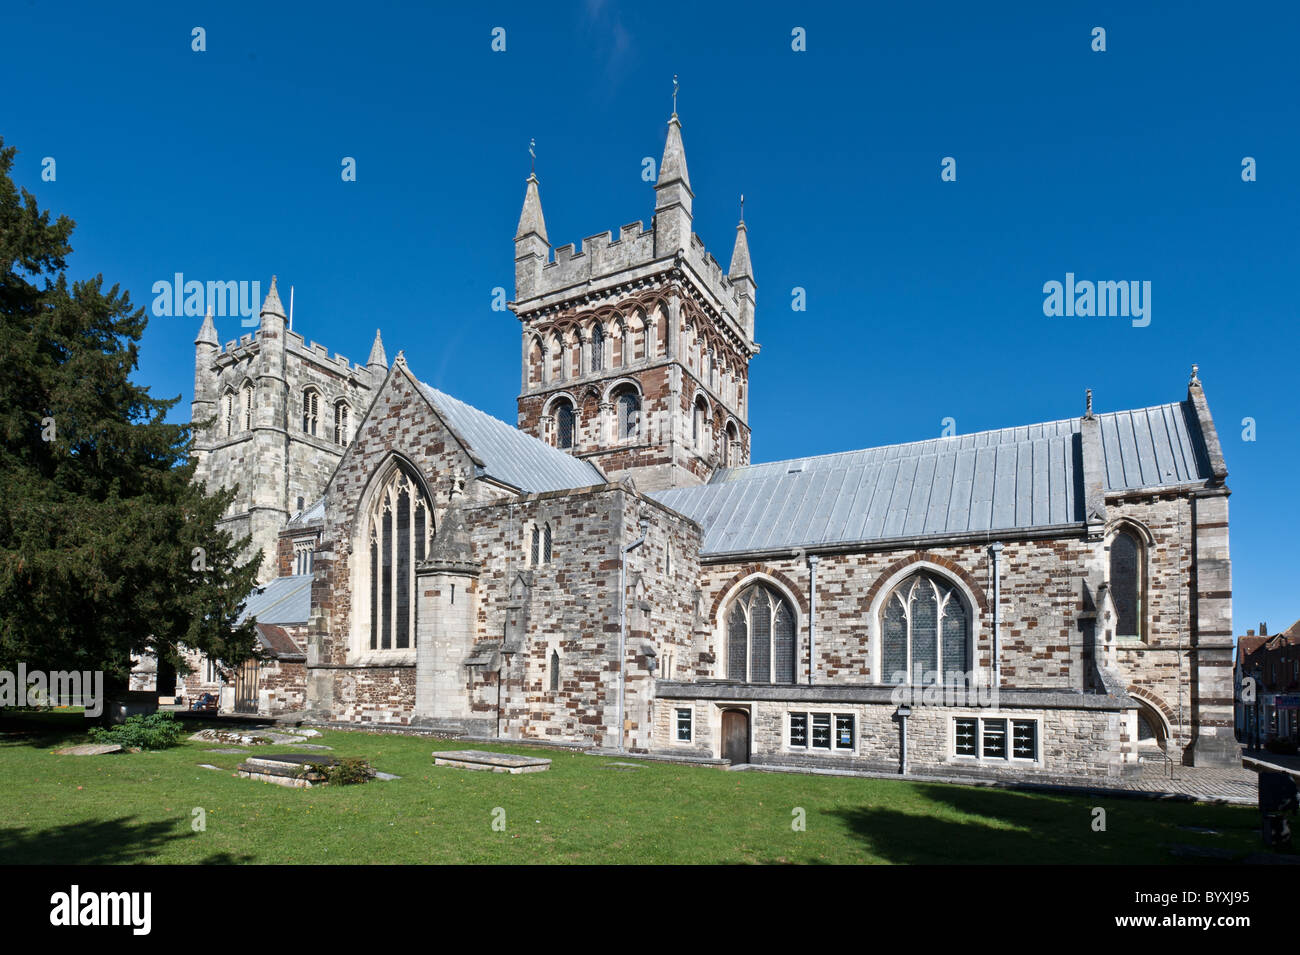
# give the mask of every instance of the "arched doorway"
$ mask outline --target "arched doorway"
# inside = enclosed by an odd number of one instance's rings
[[[722,712],[722,737],[721,756],[735,766],[749,763],[750,755],[750,722],[748,710],[729,709]]]

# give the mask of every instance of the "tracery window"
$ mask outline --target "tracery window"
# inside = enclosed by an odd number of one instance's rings
[[[415,564],[425,558],[434,531],[431,510],[422,490],[405,465],[397,464],[376,495],[370,509],[368,525],[370,604],[370,630],[369,645],[372,650],[407,649],[415,646],[414,612],[415,608]]]
[[[729,679],[753,683],[793,683],[795,679],[795,615],[788,601],[771,587],[758,582],[744,590],[734,601],[727,618],[727,673]]]
[[[1144,634],[1143,621],[1144,613],[1145,549],[1136,534],[1126,529],[1120,529],[1112,538],[1109,557],[1109,579],[1111,595],[1116,614],[1115,633],[1116,637],[1142,638]]]
[[[948,675],[964,676],[970,672],[970,616],[963,599],[951,585],[932,574],[918,573],[907,578],[895,587],[881,609],[881,666],[882,682],[924,684],[943,682]]]

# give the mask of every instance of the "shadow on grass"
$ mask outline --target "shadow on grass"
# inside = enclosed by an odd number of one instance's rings
[[[151,862],[165,845],[176,840],[197,837],[196,833],[177,833],[175,821],[135,822],[132,816],[117,819],[88,821],[39,830],[0,829],[0,864],[17,865],[79,864],[88,865],[144,863]],[[233,864],[253,861],[253,856],[233,856],[228,853],[217,853],[199,861],[204,864]]]
[[[1124,801],[1136,812],[1122,815],[1116,802],[1099,798],[1081,800],[1003,790],[919,784],[915,791],[932,805],[928,813],[907,813],[885,807],[871,806],[830,810],[826,814],[840,818],[873,855],[895,864],[1076,864],[1171,863],[1180,861],[1170,854],[1170,842],[1197,842],[1195,835],[1172,832],[1178,820],[1153,814],[1154,807],[1135,801]],[[1093,830],[1093,806],[1107,808],[1108,830]]]

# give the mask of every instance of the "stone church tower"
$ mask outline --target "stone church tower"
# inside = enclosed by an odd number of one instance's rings
[[[704,483],[717,468],[749,463],[748,365],[759,349],[754,339],[755,284],[743,219],[739,224],[727,273],[692,230],[693,199],[678,115],[673,112],[655,190],[655,215],[648,230],[638,221],[621,227],[616,237],[607,232],[555,249],[552,259],[536,175],[530,175],[515,241],[516,295],[511,307],[522,324],[522,390],[517,402],[519,428],[597,466],[612,481],[631,476],[642,491]]]
[[[258,331],[221,347],[210,312],[196,337],[194,402],[196,477],[210,489],[238,487],[238,493],[220,525],[237,539],[251,535],[249,553],[264,552],[259,581],[274,578],[278,534],[292,516],[317,501],[387,371],[387,360],[378,330],[366,365],[357,365],[292,331],[273,278],[261,311]],[[196,427],[209,420],[208,428]]]

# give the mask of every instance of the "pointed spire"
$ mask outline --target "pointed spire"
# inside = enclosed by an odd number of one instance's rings
[[[219,346],[219,341],[213,320],[213,313],[211,307],[209,307],[194,344],[205,344],[215,346]]]
[[[388,364],[379,329],[377,329],[374,341],[369,356],[366,366],[378,366],[386,369]]]
[[[261,309],[261,315],[273,314],[288,319],[277,291],[277,277],[273,275],[270,288]]]
[[[668,122],[668,131],[663,155],[660,165],[656,188],[660,188],[674,182],[681,181],[689,191],[690,183],[681,133],[681,124],[675,111]]]
[[[539,191],[539,182],[534,172],[527,179],[526,194],[515,238],[516,242],[532,234],[539,236],[541,240],[549,245]]]
[[[742,217],[737,227],[737,232],[729,269],[728,277],[733,280],[740,278],[752,278],[752,269],[747,240],[747,228]]]

